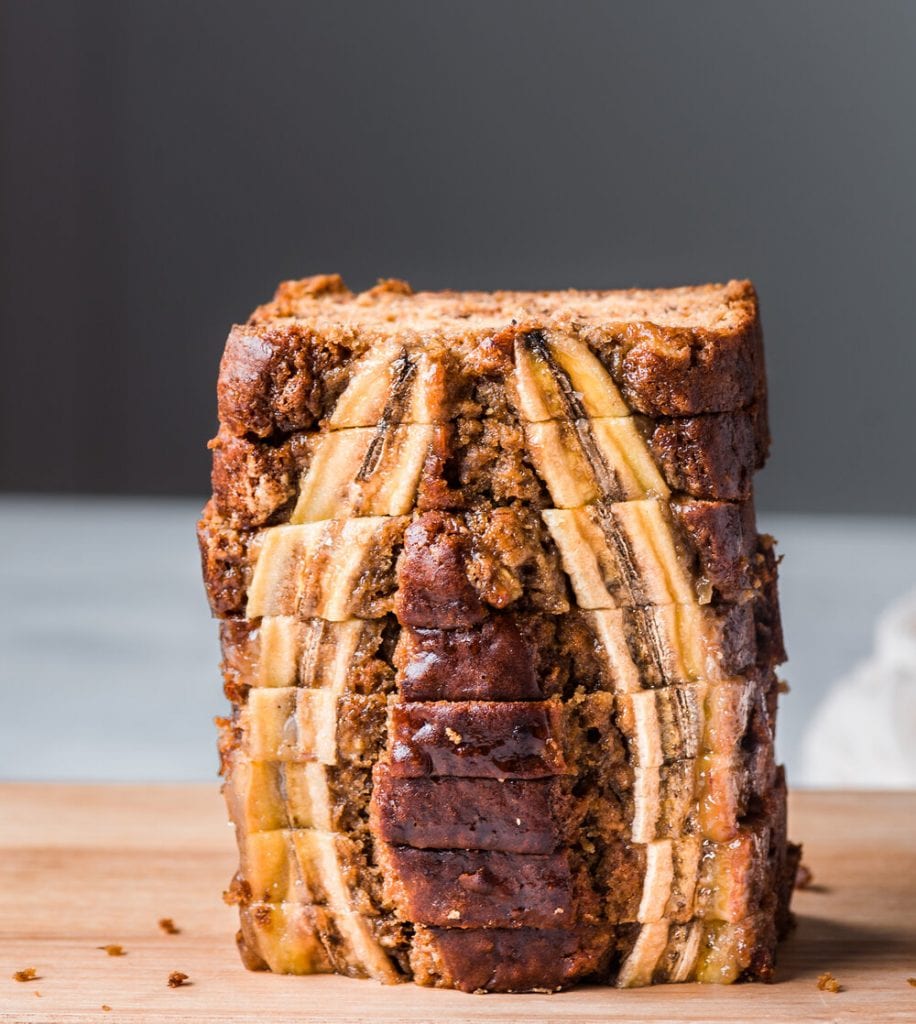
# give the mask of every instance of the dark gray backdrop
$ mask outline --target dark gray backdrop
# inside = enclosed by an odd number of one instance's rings
[[[905,2],[548,2],[242,3],[8,0],[2,4],[2,343],[0,483],[7,490],[203,494],[207,487],[206,440],[214,430],[213,384],[224,332],[286,277],[338,270],[357,288],[381,276],[404,276],[423,288],[664,285],[750,275],[761,290],[770,374],[775,453],[759,484],[765,509],[913,512],[916,361],[911,305],[916,247],[916,4]]]

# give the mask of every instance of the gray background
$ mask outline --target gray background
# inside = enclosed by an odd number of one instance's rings
[[[759,486],[763,509],[911,513],[916,505],[912,437],[916,354],[910,316],[916,235],[915,4],[903,2],[634,3],[580,2],[345,3],[55,2],[32,0],[0,6],[3,262],[0,486],[8,490],[202,495],[206,488],[205,441],[214,431],[213,381],[224,332],[285,277],[338,269],[358,288],[391,274],[423,287],[518,287],[662,285],[750,275],[762,294],[771,381],[775,455]]]

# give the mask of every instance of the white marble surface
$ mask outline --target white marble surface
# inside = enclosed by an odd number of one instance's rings
[[[200,503],[185,500],[34,498],[0,498],[0,533],[5,543],[0,594],[0,777],[8,779],[136,780],[186,780],[214,778],[216,767],[213,716],[223,712],[215,624],[210,620],[200,581],[194,526]],[[800,751],[805,728],[832,685],[871,650],[873,624],[880,610],[916,583],[916,519],[858,519],[763,514],[760,524],[780,539],[783,613],[791,662],[782,669],[792,688],[781,704],[779,748],[795,784],[806,782]]]

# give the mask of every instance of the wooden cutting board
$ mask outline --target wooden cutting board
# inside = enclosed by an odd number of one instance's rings
[[[9,784],[0,786],[0,1021],[31,1022],[297,1022],[513,1022],[685,1022],[916,1021],[916,990],[906,980],[916,976],[916,794],[796,792],[791,801],[791,835],[805,843],[805,861],[814,872],[815,886],[797,894],[798,929],[783,947],[776,984],[728,987],[686,985],[627,991],[592,987],[558,995],[482,996],[329,977],[296,978],[245,972],[234,949],[235,914],[220,898],[235,864],[234,842],[215,786],[88,786]],[[838,994],[818,991],[815,979],[830,970],[845,988]],[[171,971],[185,971],[191,983],[171,990],[166,979]],[[19,984],[10,975],[35,966],[39,979]],[[165,935],[156,922],[171,916],[181,934]],[[121,943],[127,955],[113,958],[97,947]]]

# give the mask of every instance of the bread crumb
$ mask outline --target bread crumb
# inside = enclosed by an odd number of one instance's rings
[[[461,916],[460,911],[453,909],[448,912],[447,917],[450,920],[458,920]]]
[[[12,976],[13,980],[20,982],[27,982],[38,978],[36,968],[32,967],[29,967],[15,972]]]
[[[98,949],[103,950],[110,956],[114,957],[118,957],[126,955],[126,952],[121,944],[109,944],[107,945],[99,946]]]
[[[913,987],[916,987],[916,977],[909,977],[907,980],[908,984]]]
[[[175,988],[183,986],[187,981],[189,976],[183,972],[177,971],[172,971],[168,977],[168,987]]]
[[[111,1007],[110,1006],[106,1004],[101,1004],[101,1009],[106,1012],[110,1012],[111,1011]]]
[[[814,880],[814,875],[808,866],[803,863],[799,863],[795,880],[795,889],[802,890],[809,888],[812,884]]]
[[[179,934],[180,930],[174,923],[173,919],[169,918],[161,918],[158,922],[159,928],[165,933],[171,935]]]
[[[41,993],[39,990],[35,990],[34,992],[34,996],[37,997],[41,997]]]
[[[462,742],[462,736],[457,732],[449,727],[446,727],[445,732],[450,741],[457,745]]]
[[[828,991],[832,993],[838,993],[844,990],[843,988],[834,976],[829,972],[825,972],[818,977],[817,982],[817,988],[822,991]]]

